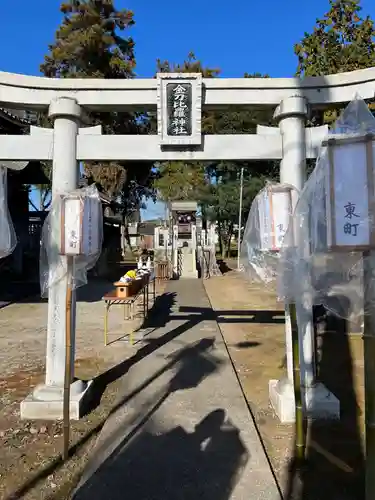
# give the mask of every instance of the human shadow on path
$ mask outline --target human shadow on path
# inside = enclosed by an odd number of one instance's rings
[[[128,500],[195,500],[199,498],[209,500],[228,500],[250,456],[240,438],[238,429],[227,419],[224,409],[217,409],[209,414],[196,425],[194,431],[190,433],[180,426],[161,434],[151,425],[131,441],[123,444],[121,448],[84,486],[73,498],[79,500],[123,499],[125,494]]]
[[[81,486],[74,496],[75,500],[110,498],[123,498],[123,492],[127,491],[127,498],[136,500],[147,499],[160,499],[166,500],[202,498],[228,499],[237,479],[237,475],[248,459],[248,454],[239,437],[239,431],[225,420],[225,410],[218,410],[211,413],[197,425],[195,431],[190,434],[181,427],[177,427],[164,434],[157,431],[157,424],[151,420],[158,421],[156,413],[171,395],[179,391],[195,388],[206,378],[219,369],[222,361],[213,354],[215,338],[205,338],[195,344],[184,348],[169,356],[173,367],[177,369],[167,385],[141,407],[138,413],[142,416],[138,422],[120,422],[117,428],[96,450],[94,458],[81,482]]]
[[[142,419],[133,430],[133,434],[142,428],[159,408],[161,407],[171,394],[183,390],[195,388],[207,377],[220,368],[222,361],[214,355],[213,351],[215,342],[215,338],[204,338],[197,342],[174,352],[165,359],[169,361],[163,364],[152,376],[144,380],[133,389],[126,392],[117,402],[110,415],[118,417],[125,405],[132,405],[132,401],[158,379],[169,372],[175,372],[167,384],[156,390],[152,397],[139,408],[132,422],[127,419],[126,426],[117,424],[115,431],[102,443],[88,469],[92,471],[101,465],[103,459],[102,454],[107,455],[115,449],[129,430],[136,420]]]

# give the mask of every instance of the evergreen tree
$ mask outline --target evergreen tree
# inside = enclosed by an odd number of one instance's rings
[[[200,201],[202,192],[206,181],[205,176],[205,169],[203,163],[195,162],[172,161],[162,163],[158,165],[158,177],[155,181],[155,186],[159,194],[159,198],[163,201],[168,202],[180,200],[189,200]]]
[[[364,18],[360,16],[361,9],[359,0],[329,0],[330,9],[322,19],[317,19],[313,32],[305,34],[301,42],[295,45],[295,52],[298,58],[297,76],[312,76],[333,74],[361,69],[374,66],[375,60],[374,24],[368,15]]]
[[[361,17],[361,8],[359,0],[329,0],[330,9],[321,19],[317,19],[313,31],[305,34],[301,42],[296,44],[294,49],[298,59],[297,75],[302,77],[315,76],[321,76],[357,70],[375,66],[375,35],[374,22],[369,16]],[[315,111],[311,122],[316,125],[326,123],[330,124],[336,120],[341,111],[342,107],[324,112]]]
[[[68,78],[90,78],[121,79],[134,77],[135,61],[133,39],[127,35],[128,29],[134,25],[133,13],[129,10],[116,8],[114,0],[68,0],[59,7],[63,15],[62,23],[56,33],[54,43],[49,46],[49,52],[45,57],[40,69],[47,77]],[[132,199],[134,203],[139,203],[144,194],[150,194],[151,163],[101,163],[91,162],[84,165],[87,177],[98,185],[99,189],[104,191],[113,198]],[[101,124],[105,134],[135,134],[147,132],[147,119],[134,114],[126,113],[110,112],[108,113],[90,113],[89,118],[92,125]],[[125,210],[131,210],[128,202]]]
[[[131,37],[123,37],[117,34],[118,31],[122,32],[134,25],[133,12],[124,9],[116,10],[113,0],[71,0],[62,4],[60,9],[64,16],[62,23],[55,36],[55,42],[49,46],[50,54],[45,56],[45,60],[40,69],[48,77],[69,78],[128,78],[134,76],[135,61],[134,50],[134,43]]]

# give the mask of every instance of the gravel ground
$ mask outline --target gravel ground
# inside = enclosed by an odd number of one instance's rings
[[[121,378],[126,373],[125,362],[136,351],[137,347],[131,347],[126,339],[104,346],[104,306],[101,299],[104,293],[112,288],[111,283],[96,281],[79,291],[77,309],[76,355],[75,376],[84,379],[96,378],[102,393],[99,406],[95,405],[91,413],[78,422],[73,422],[71,426],[71,442],[74,446],[72,457],[67,463],[61,464],[58,459],[62,446],[62,427],[60,422],[21,421],[19,414],[20,401],[39,383],[43,381],[46,343],[47,303],[36,298],[0,309],[0,365],[1,369],[0,386],[0,499],[65,499],[78,473],[82,470],[96,437],[115,403]],[[123,320],[123,311],[121,307],[113,307],[110,314],[110,341],[115,340],[141,324],[140,316],[132,322]],[[162,286],[157,292],[162,294]]]

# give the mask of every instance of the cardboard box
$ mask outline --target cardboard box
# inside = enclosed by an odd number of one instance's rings
[[[127,298],[132,296],[137,292],[133,291],[135,290],[134,281],[131,281],[126,283],[120,282],[115,282],[114,284],[116,292],[116,296],[119,298]]]

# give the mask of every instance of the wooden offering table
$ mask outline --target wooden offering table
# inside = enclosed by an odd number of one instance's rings
[[[109,320],[109,312],[111,307],[115,305],[119,305],[124,307],[124,320],[129,320],[133,321],[135,317],[135,307],[139,299],[142,298],[143,312],[142,310],[143,321],[146,319],[149,307],[149,287],[151,283],[153,285],[152,294],[154,303],[156,298],[156,293],[155,276],[148,274],[139,279],[134,280],[128,283],[118,282],[114,283],[115,288],[106,294],[105,294],[103,298],[105,305],[104,328],[104,343],[106,347],[108,344],[108,338],[109,330],[108,326]],[[134,330],[132,329],[129,335],[129,340],[131,345],[134,345]]]

